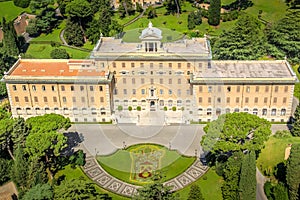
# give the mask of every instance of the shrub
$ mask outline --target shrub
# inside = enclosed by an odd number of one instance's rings
[[[290,132],[291,131],[285,130],[279,130],[278,132],[277,130],[274,136],[276,138],[287,138],[292,136]]]
[[[165,111],[169,110],[168,109],[165,105],[164,110]]]
[[[136,110],[137,108],[137,111],[141,111],[141,106],[137,106]]]
[[[174,105],[172,108],[172,111],[176,111],[176,107]]]
[[[129,106],[128,109],[130,111],[132,111],[132,106]]]
[[[123,109],[123,108],[120,104],[117,109],[119,110],[117,111],[122,111]]]
[[[57,59],[68,59],[70,57],[66,50],[65,49],[61,49],[57,48],[52,50],[50,56],[52,57],[50,58]]]

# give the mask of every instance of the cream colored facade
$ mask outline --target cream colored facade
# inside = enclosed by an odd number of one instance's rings
[[[13,116],[27,117],[54,112],[70,117],[72,121],[110,121],[113,113],[117,113],[118,107],[122,107],[125,113],[131,106],[135,111],[139,106],[145,112],[152,112],[164,110],[171,110],[175,106],[177,111],[182,113],[181,123],[189,121],[210,121],[217,118],[221,114],[229,112],[246,112],[257,115],[271,121],[288,121],[292,113],[292,106],[294,86],[297,79],[287,61],[212,61],[209,42],[206,38],[186,39],[170,43],[162,43],[162,31],[150,25],[143,31],[140,37],[140,43],[127,43],[119,39],[103,37],[99,41],[92,52],[90,60],[28,60],[20,59],[4,77],[7,87],[12,108]],[[35,74],[38,70],[45,70],[42,72]]]

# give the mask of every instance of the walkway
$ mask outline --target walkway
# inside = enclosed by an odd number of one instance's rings
[[[90,156],[86,158],[86,163],[83,169],[86,174],[101,187],[107,190],[120,195],[131,197],[135,194],[140,186],[133,185],[120,180],[108,174],[97,162],[94,157]],[[208,169],[208,167],[202,165],[198,159],[185,171],[185,172],[174,178],[164,183],[164,185],[172,187],[172,191],[176,191],[181,189],[192,183],[200,178]]]

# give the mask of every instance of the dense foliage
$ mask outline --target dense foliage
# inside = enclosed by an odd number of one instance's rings
[[[210,3],[210,5],[208,11],[208,23],[211,25],[215,26],[219,25],[221,17],[220,15],[221,9],[221,0],[211,0]]]
[[[69,59],[70,57],[66,50],[65,49],[55,48],[57,49],[53,49],[50,54],[51,58],[56,59]]]
[[[292,125],[291,134],[294,136],[300,136],[300,103],[296,108],[295,113],[294,111],[294,116]]]
[[[300,166],[300,144],[293,144],[287,164],[286,178],[289,191],[289,199],[292,200],[298,200],[300,196],[299,191],[300,193],[300,172],[299,174]]]
[[[203,196],[202,195],[200,187],[197,185],[192,185],[188,196],[187,200],[204,200]]]

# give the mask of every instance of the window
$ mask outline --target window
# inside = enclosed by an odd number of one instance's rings
[[[91,102],[94,103],[94,97],[91,97]]]
[[[53,102],[57,103],[55,102],[57,102],[57,97],[53,97]]]
[[[208,97],[208,103],[211,103],[211,97]]]
[[[65,91],[65,86],[61,86],[61,91]]]
[[[172,68],[172,63],[169,63],[168,65],[171,70]]]
[[[52,91],[55,91],[55,86],[52,85],[51,87]]]
[[[212,91],[212,86],[208,86],[208,92],[211,93]]]
[[[239,97],[236,97],[236,103],[239,103]]]
[[[163,80],[162,77],[159,81],[160,84],[163,84]]]
[[[202,103],[202,97],[199,97],[199,98],[198,102],[201,103]]]
[[[267,109],[262,109],[262,115],[265,116],[267,115]]]
[[[280,87],[276,86],[275,87],[274,91],[277,92],[278,92],[278,88]]]
[[[25,91],[26,91],[26,85],[22,85],[22,90]]]
[[[162,69],[163,67],[163,63],[159,63],[159,68]]]
[[[25,102],[29,102],[29,101],[28,97],[24,97]]]
[[[273,102],[273,103],[277,103],[277,97],[274,97]]]
[[[225,111],[226,113],[230,113],[230,108],[226,108]]]
[[[264,103],[267,103],[268,99],[266,96],[264,99]]]
[[[34,102],[38,102],[38,97],[34,97]]]
[[[169,96],[170,95],[172,95],[172,90],[170,88],[168,91]]]
[[[213,109],[209,108],[207,110],[207,114],[209,117],[212,113],[212,110]]]
[[[230,92],[231,91],[231,87],[229,85],[227,88],[227,92]]]
[[[84,86],[80,86],[80,91],[84,91]]]
[[[285,104],[287,100],[287,98],[285,96],[283,99],[283,103]]]
[[[230,103],[230,97],[227,97],[226,102],[229,103]]]
[[[18,90],[17,89],[16,85],[14,85],[12,86],[13,90],[14,91]]]
[[[276,115],[276,109],[272,109],[271,111],[271,115],[274,116]]]
[[[188,69],[192,66],[191,65],[190,63],[187,63],[187,67]]]
[[[145,93],[145,89],[141,89],[141,94],[144,95]]]
[[[43,97],[44,102],[47,103],[48,102],[47,97]]]
[[[246,97],[245,99],[245,103],[249,103],[249,97]]]
[[[135,67],[135,63],[131,63],[131,67],[134,68]]]
[[[99,86],[99,91],[102,92],[103,90],[103,86]]]
[[[171,107],[173,103],[173,101],[171,100],[168,101],[168,106]]]
[[[140,63],[140,67],[143,68],[144,67],[144,63]]]
[[[163,95],[164,94],[164,90],[162,89],[160,89],[160,94]]]
[[[202,92],[203,91],[203,87],[201,86],[199,86],[199,92]]]
[[[219,103],[221,103],[221,98],[219,96],[217,99],[218,104]]]
[[[62,97],[62,100],[65,104],[67,101],[66,97]]]
[[[178,84],[181,84],[181,79],[178,79]]]
[[[177,91],[177,95],[180,96],[181,96],[181,89],[178,89]]]
[[[269,86],[265,86],[265,91],[266,93],[269,92]]]
[[[90,91],[94,91],[94,86],[90,86]]]
[[[125,63],[122,63],[122,68],[125,68],[126,67]]]
[[[181,63],[178,63],[178,69],[181,69]]]
[[[221,86],[218,86],[218,92],[221,92]]]
[[[237,86],[237,92],[240,92],[240,86]]]
[[[281,116],[282,116],[286,115],[286,109],[281,109]]]
[[[74,86],[70,86],[70,90],[73,91],[74,91]]]
[[[258,109],[256,108],[253,109],[253,114],[256,115],[258,114]]]
[[[42,85],[42,91],[46,91],[46,89],[45,85]]]
[[[15,96],[15,102],[19,102],[19,97]]]
[[[104,101],[104,97],[100,97],[100,102],[103,103]]]
[[[172,79],[169,79],[169,84],[172,84]]]
[[[258,97],[255,97],[254,99],[254,103],[258,103]]]
[[[132,78],[132,84],[135,84],[135,78]]]
[[[246,92],[249,93],[250,91],[250,87],[248,85],[246,88]]]
[[[284,92],[288,92],[288,86],[285,86],[284,88]]]
[[[36,91],[36,86],[34,85],[32,85],[32,90],[35,91]]]
[[[76,102],[76,97],[72,97],[72,102],[76,103],[74,102]]]
[[[221,114],[221,109],[219,108],[216,109],[216,114],[217,116]]]
[[[239,112],[239,108],[235,108],[234,111],[235,112]]]
[[[153,63],[150,63],[150,68],[153,69],[153,65],[154,67]]]
[[[141,78],[141,84],[144,84],[145,82],[144,78]]]
[[[127,89],[123,89],[123,94],[126,95],[127,95]]]
[[[159,103],[160,106],[164,106],[164,100],[160,100]]]
[[[126,78],[124,78],[122,80],[124,85],[125,83],[126,85]]]
[[[259,92],[259,86],[256,86],[256,87],[255,91],[258,92]]]
[[[113,68],[116,68],[116,63],[114,61],[112,64]]]
[[[84,103],[85,101],[85,97],[81,97],[81,102]]]
[[[154,84],[154,79],[152,77],[150,80],[151,85],[152,84]]]

